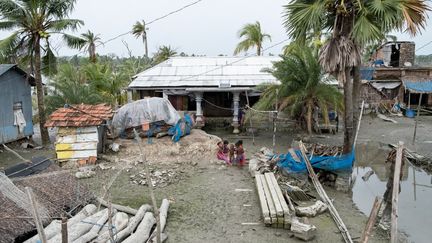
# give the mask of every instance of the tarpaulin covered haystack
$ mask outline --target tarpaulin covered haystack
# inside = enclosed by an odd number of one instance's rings
[[[191,116],[187,115],[182,118],[168,100],[163,98],[153,97],[140,100],[127,104],[120,108],[114,116],[112,123],[114,136],[133,138],[133,130],[134,128],[139,132],[140,136],[145,136],[150,137],[158,133],[165,133],[172,136],[173,141],[178,142],[181,136],[189,135],[194,123]]]

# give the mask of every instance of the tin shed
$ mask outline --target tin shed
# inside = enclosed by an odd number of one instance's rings
[[[110,106],[105,104],[89,105],[82,104],[80,105],[72,105],[65,108],[58,109],[50,115],[50,119],[46,124],[47,127],[57,127],[58,129],[55,146],[57,158],[60,162],[75,161],[80,165],[90,163],[94,163],[96,160],[98,152],[103,152],[104,145],[106,137],[106,125],[108,120],[111,120],[113,114]]]
[[[33,136],[32,110],[31,87],[35,85],[35,81],[33,77],[29,75],[15,64],[0,64],[0,144],[11,142],[29,136]]]

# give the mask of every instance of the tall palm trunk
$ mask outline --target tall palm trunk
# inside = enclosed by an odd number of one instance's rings
[[[344,102],[345,106],[344,119],[344,145],[343,150],[344,154],[350,153],[352,151],[353,137],[353,126],[354,128],[353,119],[353,81],[351,78],[351,73],[350,75],[351,68],[347,67],[349,68],[345,68],[345,72],[344,73],[345,77],[344,90]]]
[[[309,135],[313,134],[312,133],[312,118],[313,108],[312,110],[313,101],[309,100],[310,101],[307,101],[307,130]]]
[[[258,44],[257,47],[257,56],[261,56],[261,44]]]
[[[94,43],[91,43],[89,46],[89,54],[90,60],[92,63],[96,63],[97,62],[96,53],[96,47]]]
[[[148,51],[147,36],[145,30],[144,31],[144,32],[142,36],[143,40],[143,42],[145,49],[145,57],[148,57]]]
[[[359,120],[360,110],[360,105],[359,107],[360,102],[359,97],[360,99],[361,85],[361,79],[360,68],[361,64],[357,66],[353,67],[353,115],[353,122],[354,128],[357,128]]]
[[[36,36],[35,39],[36,39],[34,47],[35,48],[34,53],[34,72],[36,85],[37,95],[38,107],[39,121],[42,144],[45,145],[49,144],[50,142],[48,130],[45,126],[46,120],[46,115],[44,103],[44,94],[41,73],[41,51],[40,40],[40,36]]]

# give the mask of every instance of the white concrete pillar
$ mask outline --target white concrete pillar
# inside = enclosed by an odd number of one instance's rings
[[[131,90],[127,90],[127,102],[130,103],[133,101],[133,91]]]
[[[240,132],[239,129],[239,119],[238,121],[239,110],[240,92],[232,92],[233,96],[233,110],[234,108],[233,115],[233,125],[234,129],[233,132],[234,134],[238,134]]]
[[[203,97],[203,92],[194,92],[196,104],[196,125],[199,129],[200,128],[204,126],[203,117],[202,103]]]
[[[163,94],[162,92],[163,96],[164,99],[169,99],[167,92],[167,90],[163,90]]]

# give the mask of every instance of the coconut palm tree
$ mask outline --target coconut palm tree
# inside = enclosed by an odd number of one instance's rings
[[[142,22],[137,21],[133,26],[132,29],[132,34],[137,38],[141,37],[142,38],[145,49],[145,57],[148,57],[148,53],[147,32],[146,25],[144,20],[140,21]]]
[[[0,52],[27,57],[30,62],[30,68],[34,75],[36,83],[37,97],[41,136],[43,144],[49,144],[48,130],[45,126],[46,116],[42,83],[41,78],[41,73],[42,69],[53,69],[56,59],[50,45],[49,39],[52,34],[63,34],[67,30],[75,30],[84,22],[77,19],[69,19],[68,16],[73,9],[76,0],[65,0],[61,1],[55,0],[36,1],[22,0],[2,0],[0,3],[0,30],[8,30],[13,32],[10,36],[0,41]]]
[[[253,24],[246,24],[243,28],[239,30],[238,34],[239,38],[245,38],[240,42],[238,43],[236,48],[234,52],[234,56],[244,51],[246,51],[250,49],[255,47],[257,52],[256,53],[259,57],[262,53],[262,45],[266,38],[267,39],[271,41],[271,36],[268,34],[262,32],[260,23],[257,21]]]
[[[171,46],[161,46],[157,49],[159,50],[154,54],[153,61],[156,64],[158,64],[166,60],[167,60],[171,57],[177,55],[177,54],[176,50],[171,48]]]
[[[63,35],[63,37],[66,42],[70,47],[82,50],[83,49],[85,49],[88,53],[90,62],[95,63],[97,62],[96,49],[97,46],[103,44],[103,42],[102,42],[99,34],[95,34],[89,30],[85,33],[82,33],[79,38],[71,35]]]
[[[392,0],[373,0],[369,1],[353,0],[324,1],[320,0],[294,0],[285,6],[284,23],[288,33],[294,40],[305,42],[307,34],[325,30],[331,31],[332,35],[328,42],[321,48],[319,60],[325,71],[337,75],[344,88],[345,115],[344,120],[345,129],[344,134],[344,152],[349,153],[352,149],[354,133],[354,120],[357,115],[358,100],[358,93],[360,86],[359,68],[361,63],[361,47],[366,44],[381,39],[389,32],[395,30],[405,30],[414,35],[424,28],[426,23],[426,13],[429,9],[424,0],[412,0],[408,1]],[[354,76],[351,77],[351,70]]]
[[[287,112],[293,117],[301,121],[306,121],[307,132],[311,135],[313,120],[312,113],[318,106],[323,115],[325,123],[329,123],[327,110],[331,107],[342,111],[343,104],[342,101],[342,95],[335,87],[325,83],[322,70],[318,61],[318,58],[312,48],[300,46],[295,44],[290,47],[290,51],[287,55],[281,56],[282,60],[274,63],[272,69],[266,69],[265,71],[269,72],[282,83],[279,85],[272,85],[265,88],[262,96],[255,106],[258,109],[273,109],[277,101],[278,111]]]

